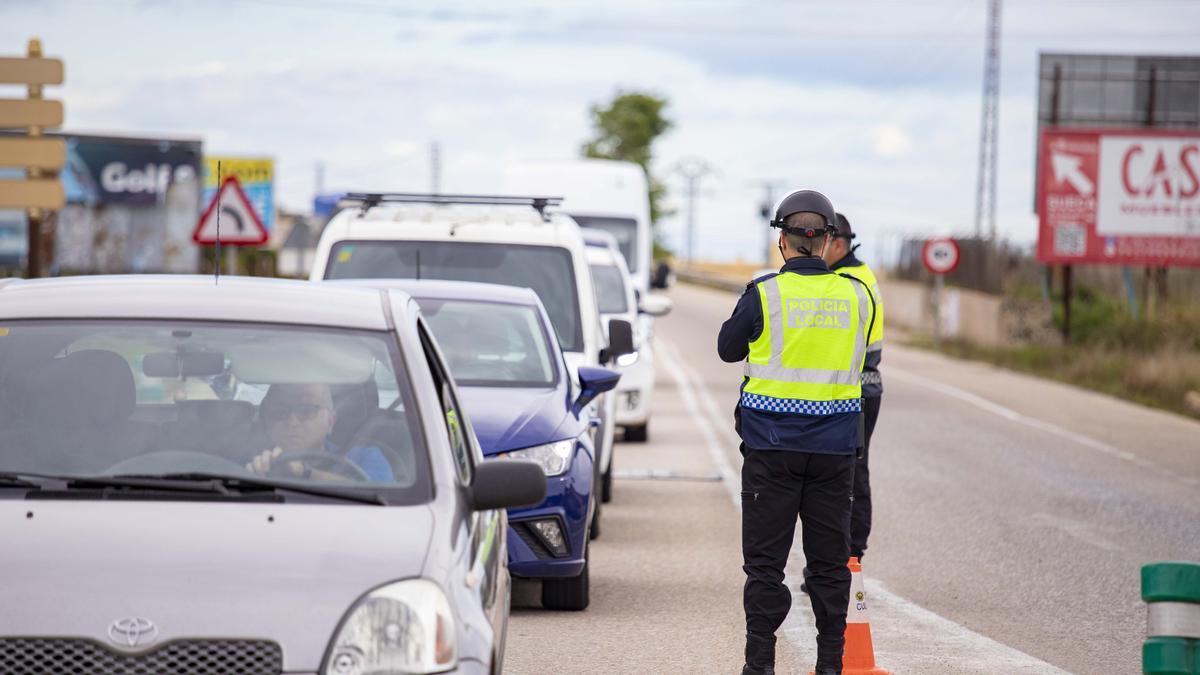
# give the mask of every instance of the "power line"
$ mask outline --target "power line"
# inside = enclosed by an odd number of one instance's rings
[[[697,199],[700,181],[705,177],[715,172],[712,166],[699,157],[685,157],[677,162],[672,169],[672,173],[677,173],[685,179],[685,191],[687,204],[686,223],[686,241],[687,261],[690,266],[695,263],[696,222]]]

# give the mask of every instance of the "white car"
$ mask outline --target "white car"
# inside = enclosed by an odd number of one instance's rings
[[[623,321],[602,325],[580,228],[570,217],[545,211],[556,200],[544,198],[381,193],[350,194],[326,227],[317,247],[311,279],[434,279],[483,282],[530,288],[538,294],[554,326],[577,392],[579,367],[613,365],[619,356],[633,351],[633,327]],[[616,396],[604,395],[592,404],[599,423],[595,445],[599,450],[596,479],[611,481]],[[596,508],[591,533],[598,537],[600,508]]]
[[[635,291],[623,257],[608,233],[584,228],[585,239],[588,243],[588,261],[591,269],[600,312],[605,321],[613,318],[627,320],[635,326],[634,342],[635,352],[618,358],[617,365],[623,376],[617,387],[616,424],[624,429],[624,440],[628,442],[645,442],[648,438],[649,411],[655,382],[655,372],[651,322],[638,320],[638,315],[663,316],[671,310],[671,300],[665,296],[639,293]],[[602,493],[605,502],[611,499],[611,484],[605,484]]]

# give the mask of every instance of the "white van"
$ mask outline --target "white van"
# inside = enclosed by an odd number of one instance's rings
[[[616,238],[638,292],[644,294],[649,291],[653,240],[651,227],[647,177],[640,166],[631,162],[597,159],[575,159],[569,160],[526,162],[511,165],[505,169],[505,190],[517,194],[547,194],[562,197],[561,211],[571,216],[583,227],[608,231]]]
[[[546,208],[555,201],[542,198],[381,193],[359,194],[349,194],[324,230],[317,247],[310,279],[434,279],[481,282],[531,288],[538,294],[554,326],[577,392],[579,366],[614,366],[618,357],[633,351],[633,328],[628,322],[616,321],[604,327],[598,310],[585,245],[579,226],[568,216],[547,213]],[[616,396],[606,395],[593,404],[600,426],[594,443],[599,450],[597,479],[611,483]],[[591,536],[599,535],[598,504]]]

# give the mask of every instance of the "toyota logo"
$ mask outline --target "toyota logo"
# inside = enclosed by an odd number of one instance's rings
[[[113,621],[108,630],[108,635],[113,642],[119,645],[133,647],[152,642],[158,636],[158,628],[148,619],[140,617],[127,617]]]

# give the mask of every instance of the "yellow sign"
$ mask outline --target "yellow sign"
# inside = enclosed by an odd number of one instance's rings
[[[204,160],[204,188],[214,190],[219,186],[218,175],[218,162],[220,162],[221,181],[231,176],[236,176],[243,186],[258,183],[272,183],[274,179],[274,160],[269,158],[231,157],[223,156],[206,156]]]

